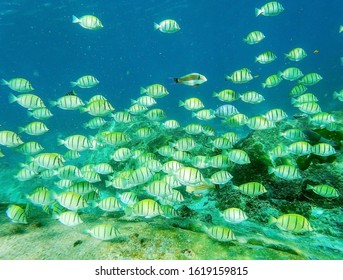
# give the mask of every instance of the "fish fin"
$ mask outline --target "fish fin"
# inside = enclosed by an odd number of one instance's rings
[[[53,107],[57,106],[58,104],[58,102],[56,101],[49,101],[50,105]]]
[[[72,15],[72,23],[80,23],[80,19],[79,19],[74,15]]]
[[[225,75],[224,78],[225,81],[231,81],[231,76],[227,75]]]
[[[1,80],[1,85],[9,85],[9,82],[4,79]]]
[[[262,15],[262,10],[257,8],[255,8],[255,16],[258,17],[261,13]]]
[[[154,30],[156,30],[160,29],[160,25],[154,22]]]
[[[269,225],[274,224],[278,221],[277,220],[275,217],[271,216],[270,216],[268,220],[268,223]]]
[[[57,139],[57,145],[63,145],[65,142],[63,139]]]
[[[18,99],[15,95],[11,93],[9,96],[9,103],[13,103],[17,101]]]

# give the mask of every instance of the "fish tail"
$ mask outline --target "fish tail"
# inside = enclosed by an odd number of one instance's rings
[[[291,98],[291,104],[294,104],[292,105],[296,104],[297,100],[295,98]]]
[[[313,186],[311,185],[307,185],[306,190],[312,190],[313,188]]]
[[[70,82],[71,86],[74,87],[78,85],[78,83],[76,82]]]
[[[9,103],[13,103],[17,101],[17,97],[15,95],[11,93],[9,96]]]
[[[179,78],[173,78],[174,82],[176,83],[180,83],[180,82]]]
[[[269,225],[274,224],[278,221],[277,220],[275,217],[271,216],[270,216],[268,220],[268,223]]]
[[[4,79],[1,80],[1,85],[7,85],[10,83]]]
[[[154,22],[154,30],[158,30],[160,28],[159,24],[158,24]]]
[[[179,103],[179,107],[181,107],[185,105],[185,103],[184,102],[180,100]]]
[[[25,128],[23,127],[19,127],[18,129],[18,133],[23,133],[25,130]]]
[[[255,16],[258,17],[261,13],[262,15],[262,10],[257,8],[255,8]]]
[[[145,88],[141,87],[140,88],[140,94],[145,94],[147,91]]]
[[[274,173],[274,168],[272,167],[268,167],[268,174],[270,174]]]
[[[333,94],[333,99],[337,99],[339,94],[339,93],[335,91]]]
[[[80,21],[80,19],[79,19],[74,15],[72,15],[72,23],[79,23]]]
[[[228,75],[225,75],[224,77],[225,81],[230,81],[231,79],[232,78]]]
[[[266,83],[262,83],[262,87],[265,88],[266,87]]]

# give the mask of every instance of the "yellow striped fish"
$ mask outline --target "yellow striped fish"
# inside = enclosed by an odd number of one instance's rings
[[[12,222],[17,223],[23,224],[27,224],[27,220],[26,213],[20,206],[16,205],[9,205],[7,210],[6,211],[6,215],[10,218]]]
[[[255,58],[255,62],[259,62],[261,64],[268,64],[274,61],[277,57],[272,51],[266,51],[260,54],[256,57]]]
[[[304,85],[307,86],[314,85],[316,84],[323,79],[323,77],[317,73],[309,73],[307,74],[299,80],[299,83]]]
[[[280,13],[284,11],[282,4],[276,1],[272,1],[267,3],[260,8],[255,8],[255,13],[256,17],[260,15],[267,16],[276,16],[280,14]]]
[[[108,212],[121,211],[122,209],[122,207],[119,200],[115,197],[108,197],[104,198],[94,205],[100,208],[102,210]]]
[[[253,79],[253,75],[252,77],[251,73],[250,69],[246,68],[242,68],[242,69],[237,70],[232,73],[231,76],[227,75],[225,75],[225,79],[226,81],[230,81],[237,84],[241,84],[246,83],[252,80]]]
[[[100,117],[108,115],[115,110],[113,106],[106,100],[96,100],[88,104],[87,105],[87,106],[83,108],[81,108],[81,112],[86,112],[91,115],[94,116],[98,116]]]
[[[152,218],[159,215],[163,215],[163,212],[160,205],[155,201],[151,199],[145,199],[138,202],[133,205],[131,211],[131,215],[137,216],[141,216],[147,218]]]
[[[19,127],[18,129],[19,133],[25,132],[26,133],[33,136],[39,136],[44,134],[48,131],[49,131],[48,127],[43,123],[38,121],[34,122],[32,122],[28,124],[24,127]]]
[[[24,94],[16,96],[12,94],[10,94],[9,98],[9,102],[12,103],[16,102],[17,103],[21,106],[27,109],[32,110],[40,108],[44,108],[45,106],[44,102],[42,100],[39,96],[32,94]]]
[[[103,28],[103,26],[100,20],[96,17],[92,15],[85,15],[79,18],[73,15],[72,18],[72,23],[76,23],[80,25],[82,27],[86,29],[93,30],[98,30],[102,28]]]
[[[242,210],[238,208],[228,208],[221,213],[221,215],[227,222],[236,224],[239,223],[240,223],[248,219],[248,218],[245,212]]]
[[[14,132],[5,130],[6,131],[0,131],[0,145],[2,145],[8,147],[16,147],[24,143],[18,135]]]
[[[317,186],[307,185],[307,190],[311,190],[317,194],[323,197],[330,198],[334,198],[339,197],[339,194],[337,190],[331,186],[324,184],[320,185],[315,185]]]
[[[162,85],[160,84],[153,84],[143,88],[145,87],[141,87],[140,90],[140,94],[145,94],[150,97],[155,98],[161,98],[169,94],[168,90]],[[148,106],[145,104],[140,104],[140,102],[136,102],[140,105],[143,106]]]
[[[58,139],[58,145],[64,145],[67,149],[81,152],[91,148],[92,147],[90,142],[86,136],[80,135],[76,134],[78,135],[72,135],[63,140],[64,139]]]
[[[290,67],[279,73],[279,74],[283,79],[291,81],[294,81],[304,76],[302,72],[299,68],[294,67]]]
[[[285,54],[286,58],[287,58],[292,61],[299,61],[307,57],[307,54],[304,49],[300,48],[293,48],[289,53]]]
[[[180,30],[180,28],[178,24],[175,20],[171,19],[167,19],[165,20],[164,20],[159,23],[154,23],[154,30],[158,30],[164,33],[174,33]]]
[[[80,217],[77,212],[70,211],[66,211],[64,212],[59,214],[57,213],[53,215],[53,219],[54,218],[58,219],[61,223],[67,226],[76,226],[83,223],[82,219]]]
[[[268,169],[268,173],[270,174],[274,173],[277,177],[287,180],[301,179],[301,175],[298,169],[295,167],[291,165],[278,165],[280,166],[273,167],[269,167]]]
[[[330,144],[326,143],[319,143],[315,145],[313,145],[312,149],[312,153],[319,156],[328,156],[336,154],[336,152],[334,148]]]
[[[49,190],[45,188],[42,189],[38,190],[37,190],[32,193],[33,194],[27,195],[26,194],[26,198],[34,204],[37,205],[48,205],[52,203],[53,199],[53,193]]]
[[[265,35],[260,31],[253,31],[251,32],[242,40],[246,43],[252,45],[252,44],[256,44],[262,41],[265,37]]]
[[[234,233],[228,228],[220,226],[210,226],[212,227],[207,227],[205,230],[207,234],[211,236],[213,238],[219,241],[226,242],[232,241],[236,240]]]
[[[9,81],[7,81],[3,79],[1,80],[1,84],[4,85],[8,86],[11,89],[18,92],[23,93],[27,93],[33,91],[34,89],[29,81],[23,78],[14,78]]]
[[[153,175],[153,172],[148,168],[143,166],[136,169],[129,175],[128,180],[128,185],[133,186],[141,185],[142,184],[146,183],[152,179]]]
[[[81,88],[91,88],[99,84],[99,82],[94,76],[88,75],[86,75],[79,78],[78,78],[76,82],[71,82],[71,84],[73,87],[77,86]]]
[[[304,232],[311,231],[313,230],[308,220],[304,217],[298,214],[285,214],[277,218],[273,217],[269,217],[269,224],[276,224],[277,227],[282,230],[296,233],[300,233]]]
[[[39,166],[48,169],[53,169],[58,168],[63,166],[64,159],[61,154],[55,153],[42,153],[40,154],[39,154],[33,158],[33,162],[37,163]]]
[[[263,84],[262,82],[262,87],[265,88],[267,87],[268,88],[274,87],[278,85],[282,82],[282,79],[279,74],[273,74],[266,78],[265,82]]]
[[[179,107],[183,107],[188,110],[195,111],[199,110],[204,108],[204,104],[203,103],[200,99],[196,98],[190,98],[184,101],[179,101]]]
[[[86,104],[77,96],[73,95],[67,95],[60,98],[56,101],[50,101],[51,106],[56,106],[64,110],[75,110],[79,109]]]
[[[191,167],[181,167],[183,168],[179,168],[174,174],[174,175],[178,180],[181,184],[188,186],[188,185],[193,186],[198,185],[204,182],[205,180],[203,176],[199,170],[195,168]]]
[[[242,184],[238,186],[235,186],[234,184],[233,189],[236,190],[237,190],[246,195],[253,197],[260,195],[267,192],[267,191],[264,186],[260,183],[256,182],[250,182]]]
[[[83,197],[79,194],[74,192],[68,191],[54,196],[56,199],[60,204],[61,205],[69,210],[74,211],[84,208],[88,206],[86,202]]]
[[[49,109],[45,108],[37,108],[39,109],[35,109],[32,112],[28,111],[28,115],[29,117],[33,117],[38,120],[44,120],[48,119],[53,116],[53,115]]]
[[[119,230],[114,227],[113,225],[109,224],[99,224],[101,225],[97,225],[92,228],[88,230],[86,230],[86,233],[90,234],[94,238],[106,241],[107,240],[111,240],[119,236],[120,234]]]

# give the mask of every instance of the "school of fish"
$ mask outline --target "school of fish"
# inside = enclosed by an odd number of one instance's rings
[[[251,161],[248,152],[235,146],[242,138],[228,129],[246,126],[252,131],[273,129],[289,117],[282,108],[273,108],[263,114],[249,117],[229,103],[238,102],[258,104],[268,98],[259,92],[279,85],[284,79],[293,84],[287,102],[296,107],[312,128],[326,128],[331,131],[338,129],[333,114],[322,111],[317,98],[307,87],[312,87],[324,78],[317,72],[304,73],[300,70],[301,61],[309,56],[303,48],[295,46],[284,55],[293,66],[273,73],[262,82],[260,89],[253,89],[240,93],[228,88],[212,93],[223,104],[214,109],[206,107],[206,103],[197,96],[179,101],[179,110],[188,110],[195,121],[182,127],[176,119],[169,119],[163,109],[157,108],[158,100],[173,94],[164,85],[156,83],[142,86],[131,106],[125,110],[117,111],[104,95],[97,94],[87,101],[72,91],[49,104],[33,91],[40,92],[27,79],[19,77],[1,81],[12,90],[8,101],[14,106],[18,105],[27,109],[28,118],[24,125],[17,129],[0,131],[0,161],[6,160],[6,149],[12,149],[27,156],[27,161],[21,164],[14,179],[33,185],[38,178],[41,183],[25,194],[26,206],[11,204],[5,213],[13,223],[30,224],[30,207],[39,207],[54,219],[67,226],[77,226],[83,223],[82,212],[94,208],[94,215],[104,212],[119,212],[123,216],[147,219],[160,216],[170,219],[180,219],[179,209],[212,192],[218,187],[231,188],[241,195],[256,199],[268,192],[268,185],[263,185],[259,180],[233,185],[232,180],[235,176],[231,171],[233,165],[249,165]],[[56,139],[56,145],[65,147],[65,154],[45,150],[38,140],[51,130],[43,121],[53,118],[52,107],[56,107],[60,110],[76,110],[89,115],[89,119],[83,126],[93,132],[86,136],[77,132],[62,139]],[[324,142],[311,146],[301,129],[294,127],[282,132],[281,136],[290,141],[288,146],[275,144],[275,148],[269,151],[272,160],[289,154],[300,156],[312,154],[325,157],[338,153],[332,145]],[[223,242],[236,240],[235,234],[230,228],[230,224],[243,223],[250,218],[242,209],[232,207],[220,211],[223,224],[207,224],[202,228],[210,237]],[[269,217],[269,226],[275,225],[281,230],[296,233],[308,232],[314,230],[308,218],[298,213],[285,213],[278,217]],[[282,180],[302,180],[302,173],[295,164],[269,166],[269,176],[276,176]],[[86,233],[99,240],[110,240],[122,235],[115,224],[105,223],[87,229]],[[228,83],[245,84],[256,78],[248,67],[222,74]],[[327,199],[334,199],[342,195],[335,187],[322,182],[316,186],[308,185],[307,190]],[[203,74],[194,72],[173,78],[176,83],[192,87],[199,87],[208,80]],[[98,30],[105,28],[100,19],[92,15],[77,17],[73,15],[72,22],[88,30]],[[281,3],[272,1],[255,10],[255,16],[274,17],[286,12]],[[96,77],[87,73],[70,83],[72,87],[91,89],[100,83]],[[154,24],[154,29],[163,33],[172,34],[181,31],[179,24],[172,18]],[[260,30],[253,30],[243,38],[243,43],[253,45],[269,39]],[[255,57],[255,62],[263,65],[273,63],[278,57],[273,51],[267,50]],[[228,128],[226,133],[219,135],[205,122],[216,118]],[[343,88],[333,92],[333,99],[343,103]]]

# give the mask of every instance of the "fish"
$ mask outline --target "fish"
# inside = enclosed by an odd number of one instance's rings
[[[111,196],[104,198],[98,202],[94,204],[94,206],[98,207],[102,210],[108,212],[112,212],[119,211],[123,210],[119,200],[115,197]]]
[[[83,107],[79,110],[83,113],[84,111],[93,116],[97,116],[99,117],[106,116],[112,113],[115,109],[111,104],[111,103],[106,100],[95,100],[85,106],[87,107]]]
[[[111,240],[116,238],[121,235],[120,234],[119,230],[112,225],[110,224],[108,224],[104,223],[106,224],[101,224],[97,225],[92,228],[85,231],[85,232],[89,234],[93,237],[97,239],[99,239],[105,241]]]
[[[233,185],[233,189],[236,190],[240,191],[242,193],[251,197],[253,197],[261,195],[267,192],[266,188],[260,183],[258,182],[250,182],[239,185],[240,186]]]
[[[242,68],[231,73],[231,75],[225,75],[224,77],[226,81],[230,81],[236,84],[243,84],[248,82],[252,80],[253,78],[252,73],[251,75],[251,70],[247,68]]]
[[[279,77],[280,76],[284,79],[289,81],[293,81],[297,80],[302,77],[304,76],[304,75],[300,69],[296,67],[290,67],[286,69],[279,73]]]
[[[112,173],[114,172],[113,168],[110,164],[103,162],[104,163],[99,163],[93,166],[92,169],[94,171],[99,174],[103,175],[107,175]]]
[[[262,116],[257,116],[249,118],[246,124],[250,129],[257,130],[263,130],[268,129],[276,127],[275,126],[274,122],[269,121],[266,117]]]
[[[283,79],[281,77],[279,73],[278,74],[274,74],[267,77],[264,83],[262,83],[262,87],[265,88],[270,88],[275,87],[281,83]]]
[[[125,192],[118,194],[119,197],[121,202],[126,205],[132,205],[138,202],[139,201],[138,198],[137,194],[133,192]]]
[[[299,85],[295,85],[291,90],[289,94],[290,96],[295,97],[299,96],[307,91],[307,87],[306,87],[302,84],[297,84]]]
[[[98,30],[104,27],[101,21],[96,17],[92,15],[85,15],[79,18],[78,18],[74,15],[72,15],[72,23],[74,23],[78,24],[82,27],[89,30]]]
[[[57,168],[62,167],[65,160],[62,155],[61,155],[57,153],[41,153],[32,158],[32,161],[39,165],[41,167],[47,169],[53,169]]]
[[[127,208],[127,209],[130,214],[131,211],[131,215],[136,216],[140,216],[146,218],[152,218],[161,215],[163,215],[163,211],[159,203],[151,199],[144,199],[135,203],[132,207],[133,208]]]
[[[69,210],[74,211],[84,208],[88,207],[88,206],[84,198],[79,194],[74,192],[68,191],[60,194],[56,194],[55,197],[59,204]]]
[[[174,80],[176,83],[180,83],[189,86],[196,87],[206,82],[207,82],[207,78],[203,75],[198,73],[192,73],[188,74],[178,78],[174,78]]]
[[[42,189],[36,190],[32,193],[31,194],[27,194],[26,197],[30,202],[36,205],[42,205],[40,206],[49,205],[53,202],[53,192],[47,189],[48,188],[44,188]]]
[[[71,84],[73,87],[77,86],[81,88],[91,88],[96,86],[99,82],[94,76],[88,75],[86,75],[79,78],[78,78],[76,82],[71,82]]]
[[[268,120],[275,123],[287,118],[288,116],[282,109],[278,108],[274,109],[269,110],[267,113],[266,112],[263,116]]]
[[[39,136],[44,134],[49,131],[48,127],[43,123],[38,121],[34,122],[32,122],[23,127],[19,127],[18,130],[19,133],[25,132],[27,134],[34,136]]]
[[[179,100],[179,107],[183,107],[188,110],[195,111],[202,109],[205,107],[203,103],[200,99],[196,98],[190,98],[183,101]]]
[[[255,58],[255,62],[259,62],[261,64],[268,64],[274,61],[277,57],[272,51],[266,51],[260,54],[256,57]]]
[[[53,115],[50,110],[44,107],[43,108],[39,108],[35,109],[32,111],[28,111],[28,116],[31,117],[32,117],[38,120],[46,120],[52,117]]]
[[[312,145],[307,142],[303,141],[299,141],[293,143],[288,146],[288,151],[291,153],[299,156],[300,155],[310,155],[308,154],[312,153]]]
[[[213,97],[217,97],[220,101],[227,102],[231,102],[236,100],[240,98],[240,95],[233,90],[229,89],[225,89],[217,93],[218,92],[213,92]]]
[[[255,8],[255,15],[256,17],[260,15],[267,16],[276,16],[283,12],[284,10],[284,8],[281,3],[280,3],[276,1],[272,1],[265,4],[260,8]]]
[[[173,174],[181,184],[188,186],[188,185],[193,186],[195,186],[201,184],[205,181],[205,179],[199,170],[195,168],[191,167],[181,167]]]
[[[53,218],[57,219],[63,224],[71,227],[79,225],[83,223],[83,222],[78,213],[73,211],[65,211],[65,212],[58,214],[60,213],[55,213],[53,216]]]
[[[233,177],[228,171],[224,170],[220,170],[212,174],[210,178],[211,183],[221,185],[223,185],[229,182]]]
[[[311,231],[313,230],[309,222],[304,216],[297,214],[285,214],[277,218],[271,216],[269,219],[268,224],[276,224],[277,227],[282,230],[297,233],[301,233]]]
[[[145,187],[145,191],[149,194],[156,197],[163,198],[168,196],[171,195],[173,190],[166,182],[158,180],[155,180],[150,183]]]
[[[292,97],[291,102],[293,105],[296,104],[310,102],[318,102],[318,100],[316,96],[314,94],[310,93],[305,93],[307,94],[303,94],[299,96],[297,97],[299,98],[293,98]]]
[[[235,106],[227,104],[226,105],[222,105],[217,108],[214,113],[216,117],[225,118],[235,115],[240,113],[239,112],[238,110]]]
[[[92,118],[92,119],[88,121],[83,124],[84,128],[97,129],[101,128],[103,126],[107,123],[107,121],[101,117],[96,117]]]
[[[306,190],[311,190],[317,194],[323,197],[328,198],[335,198],[339,197],[339,193],[336,189],[329,185],[323,184],[318,185],[314,186],[308,184],[306,188]]]
[[[63,140],[64,139],[58,139],[57,141],[58,145],[64,145],[67,149],[77,151],[79,152],[84,151],[91,148],[92,147],[90,142],[88,138],[82,135],[76,134],[77,135],[73,135],[69,136]]]
[[[193,139],[189,137],[185,137],[187,138],[181,138],[174,143],[170,145],[180,151],[189,151],[195,148],[197,144]]]
[[[33,91],[34,89],[29,81],[23,78],[14,78],[9,81],[7,81],[4,79],[1,80],[1,84],[4,85],[8,86],[11,89],[17,92],[22,93],[27,93]]]
[[[164,20],[159,23],[154,23],[154,30],[158,30],[162,32],[163,33],[174,33],[179,31],[180,30],[180,26],[179,25],[175,20],[171,19],[167,19],[165,20]]]
[[[222,121],[223,123],[228,125],[231,126],[237,127],[238,126],[242,126],[246,124],[248,120],[248,117],[245,115],[240,113],[232,116],[227,117],[224,121]]]
[[[251,162],[247,153],[244,151],[240,149],[231,149],[228,153],[227,151],[227,155],[229,159],[229,160],[237,164],[248,164]]]
[[[25,144],[24,143],[19,136],[15,132],[6,130],[2,130],[4,131],[0,131],[0,145],[2,145],[10,148],[17,147],[23,144]]]
[[[216,117],[215,115],[215,111],[212,109],[203,109],[201,110],[196,112],[192,112],[192,117],[195,117],[200,120],[206,121],[214,119]]]
[[[288,52],[290,53],[285,54],[285,57],[292,61],[300,61],[307,57],[307,55],[306,51],[302,48],[297,47]]]
[[[262,41],[265,37],[265,35],[260,31],[256,30],[249,33],[243,40],[246,43],[250,45],[256,44]]]
[[[166,87],[161,84],[152,84],[146,87],[141,87],[140,90],[140,94],[145,94],[150,97],[153,98],[160,98],[164,97],[169,94],[169,93]],[[136,103],[142,106],[149,106],[145,104],[141,104],[141,102],[138,102]]]
[[[128,185],[131,186],[135,186],[144,184],[151,180],[153,176],[153,172],[148,168],[143,166],[134,170],[130,175],[127,180]]]
[[[219,241],[224,242],[228,242],[236,240],[236,238],[234,234],[231,229],[225,227],[219,226],[212,226],[205,228],[205,232],[210,236],[216,240]]]
[[[27,218],[26,211],[19,206],[17,205],[9,205],[6,211],[6,214],[11,221],[15,223],[22,224],[27,224]]]
[[[201,196],[205,195],[209,193],[215,189],[215,185],[212,183],[205,181],[205,182],[195,185],[187,185],[185,190],[187,191],[185,192],[192,194],[196,196]]]
[[[166,121],[162,124],[164,128],[169,129],[176,129],[180,127],[180,125],[178,121],[176,120],[168,120]]]
[[[247,91],[240,95],[240,99],[244,102],[252,104],[258,104],[266,100],[265,99],[261,94],[260,94],[255,91]]]
[[[162,109],[156,108],[148,111],[145,115],[145,117],[149,119],[151,121],[161,121],[166,118],[166,114],[165,113]]]
[[[292,180],[301,179],[301,175],[298,169],[295,167],[291,165],[278,165],[280,166],[273,167],[269,167],[268,170],[268,174],[273,174],[278,177],[282,179],[288,180]]]
[[[306,136],[300,129],[296,128],[292,128],[285,131],[281,132],[281,136],[282,136],[287,139],[291,141],[298,141],[303,140],[307,137]]]
[[[316,84],[323,79],[323,77],[317,73],[309,73],[307,74],[299,80],[299,83],[304,85],[307,86],[314,85]]]
[[[34,94],[23,94],[16,96],[12,94],[10,94],[9,98],[9,102],[12,103],[16,102],[17,103],[21,106],[29,110],[33,110],[41,108],[45,108],[45,105],[42,99],[38,96]]]
[[[248,218],[245,212],[242,210],[238,208],[229,208],[221,212],[221,216],[228,222],[230,223],[237,224],[242,222],[248,219]]]
[[[321,108],[319,104],[315,102],[305,102],[301,103],[296,103],[295,102],[294,107],[296,107],[302,112],[306,114],[316,114],[322,112]]]
[[[64,110],[75,110],[80,109],[85,105],[83,101],[77,96],[73,95],[67,95],[60,98],[56,101],[50,101],[51,106],[56,106]]]
[[[137,104],[143,106],[150,107],[156,104],[156,100],[152,97],[148,95],[145,95],[140,97],[136,100],[131,99],[131,104],[134,105],[132,104]]]
[[[340,25],[339,29],[339,33],[342,33],[343,31],[343,25]]]
[[[132,153],[130,149],[128,148],[122,147],[124,148],[120,148],[116,150],[115,150],[111,157],[112,160],[119,162],[126,161],[132,157]]]
[[[191,123],[189,124],[188,125],[184,127],[184,129],[187,134],[194,135],[198,135],[202,133],[203,132],[203,128],[201,124]],[[191,114],[195,114],[195,115],[192,115],[193,117],[196,116],[196,112]],[[202,112],[200,111],[202,110],[198,111],[198,112]]]
[[[317,49],[313,51],[313,54],[318,54],[319,53],[319,49],[318,51]]]
[[[312,154],[314,154],[320,156],[330,156],[336,154],[336,151],[333,146],[327,143],[319,143],[314,145],[313,144],[312,150]]]

